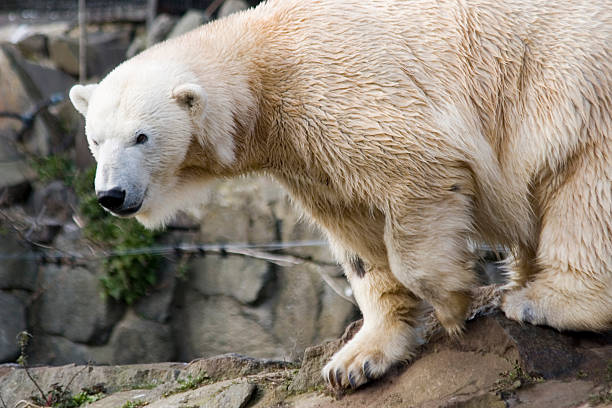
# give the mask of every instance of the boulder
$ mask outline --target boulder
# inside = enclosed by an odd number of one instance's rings
[[[38,88],[28,73],[26,66],[29,66],[13,46],[6,44],[0,44],[0,89],[4,90],[0,101],[0,111],[24,116],[32,112],[37,104],[44,99],[44,95]],[[0,140],[2,145],[8,145],[1,150],[16,149],[12,146],[19,141],[21,145],[28,153],[40,156],[45,156],[54,151],[53,146],[60,146],[63,134],[57,120],[47,112],[43,110],[34,119],[28,132],[23,133],[24,123],[14,118],[0,117]]]
[[[72,268],[65,266],[48,265],[42,268],[38,286],[40,295],[32,306],[32,320],[37,331],[63,337],[74,342],[96,344],[102,344],[106,342],[113,326],[119,319],[123,311],[120,305],[109,299],[104,299],[101,294],[98,277],[86,269],[81,267]]]
[[[26,246],[20,240],[1,224],[0,225],[0,242],[2,242],[0,253],[12,256],[12,258],[4,259],[0,260],[0,289],[9,290],[14,290],[19,289],[31,291],[35,290],[38,271],[38,267],[34,259],[27,259],[30,249]]]
[[[225,0],[218,13],[218,18],[222,18],[228,16],[232,14],[249,8],[249,5],[245,1],[241,0]]]
[[[74,342],[61,336],[49,335],[35,331],[31,340],[27,350],[29,364],[44,364],[54,366],[58,366],[68,364],[86,364],[90,362],[97,362],[91,347]]]
[[[62,93],[67,100],[67,94],[69,90],[76,82],[72,77],[61,71],[47,66],[25,60],[22,63],[23,69],[36,87],[40,95],[42,100],[50,98],[53,95],[57,93]]]
[[[137,315],[145,319],[160,323],[165,323],[169,320],[171,311],[171,306],[174,299],[174,294],[176,283],[176,265],[170,262],[163,265],[160,269],[157,282],[148,295],[138,300],[133,306],[133,308]]]
[[[26,330],[26,318],[25,307],[18,297],[4,291],[0,291],[0,363],[4,362],[15,361],[19,354],[20,350],[17,341],[17,335],[22,331]]]
[[[153,21],[146,35],[145,47],[149,47],[166,39],[170,33],[177,22],[177,18],[167,14],[159,14]]]
[[[25,160],[21,159],[0,162],[0,207],[6,207],[26,201],[32,191],[31,182],[36,176]],[[4,147],[0,147],[1,152]]]
[[[48,57],[47,36],[41,33],[35,32],[31,32],[19,40],[16,45],[20,52],[27,58],[34,59],[38,59]]]
[[[125,59],[126,52],[130,45],[130,33],[124,30],[118,30],[109,32],[102,31],[96,32],[89,32],[87,35],[87,77],[102,77]],[[79,73],[79,40],[75,37],[67,35],[62,35],[50,36],[48,45],[50,58],[57,67],[70,75],[77,76]]]
[[[137,401],[152,407],[219,407],[356,408],[376,407],[453,408],[535,408],[546,407],[565,408],[608,407],[612,398],[612,333],[560,333],[551,329],[519,324],[509,321],[492,305],[468,323],[465,332],[461,337],[451,338],[440,333],[437,327],[432,327],[430,342],[418,349],[412,362],[396,365],[384,376],[358,389],[339,392],[327,388],[322,382],[320,370],[333,354],[350,340],[360,328],[361,322],[352,323],[340,339],[307,349],[299,371],[294,365],[276,361],[261,360],[230,354],[184,364],[167,364],[120,366],[74,366],[33,368],[29,371],[45,391],[54,384],[69,385],[72,392],[99,384],[106,389],[106,397],[88,406],[92,408],[111,408],[136,405]],[[0,366],[0,393],[8,407],[13,405],[37,391],[22,369],[13,366]],[[542,351],[563,350],[571,355],[557,354],[558,363],[549,360],[535,361],[542,358],[530,350],[533,336],[543,336],[538,346]],[[571,367],[565,370],[551,370],[547,378],[524,367],[539,367],[544,361],[551,365]]]
[[[174,26],[170,32],[167,38],[174,38],[179,36],[199,27],[208,21],[208,19],[203,11],[193,9],[186,12],[178,21]]]
[[[206,295],[223,295],[230,296],[245,304],[253,303],[258,300],[265,286],[270,280],[272,276],[270,264],[262,260],[239,256],[230,256],[210,255],[192,262],[191,282],[194,288]]]
[[[166,325],[141,318],[130,312],[115,327],[107,345],[100,349],[94,351],[97,362],[109,364],[127,364],[171,361],[175,359],[175,348],[170,327]]]
[[[281,357],[283,353],[273,335],[254,319],[249,316],[249,310],[233,299],[223,296],[205,297],[194,291],[188,291],[185,297],[179,301],[178,308],[173,311],[173,317],[172,325],[176,340],[179,360],[188,361],[202,357],[208,357],[235,351],[252,356],[268,358]]]
[[[203,408],[216,408],[220,407],[229,408],[244,408],[254,395],[257,388],[254,384],[251,384],[245,380],[231,380],[198,388],[194,390],[178,394],[153,403],[148,406],[151,408],[181,408],[187,406]]]

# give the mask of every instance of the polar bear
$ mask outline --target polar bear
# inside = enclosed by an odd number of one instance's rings
[[[365,320],[362,329],[326,364],[322,375],[334,387],[356,387],[383,374],[393,363],[412,357],[424,303],[432,306],[441,324],[452,334],[462,330],[474,280],[469,242],[475,240],[504,245],[514,253],[508,267],[511,278],[501,305],[509,318],[569,330],[600,330],[612,327],[612,8],[608,2],[546,0],[471,1],[429,0],[272,0],[255,8],[209,24],[181,37],[164,42],[121,64],[98,84],[74,87],[69,94],[74,105],[86,118],[86,135],[98,164],[95,185],[100,204],[117,216],[134,216],[147,227],[161,226],[179,209],[196,202],[207,179],[260,171],[278,180],[312,220],[326,232],[334,252],[343,266]]]

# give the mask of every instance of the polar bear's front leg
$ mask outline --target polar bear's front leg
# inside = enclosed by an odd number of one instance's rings
[[[415,328],[419,322],[421,313],[420,302],[415,296],[396,280],[388,268],[377,268],[363,263],[358,257],[354,262],[345,266],[346,273],[363,316],[363,326],[359,331],[331,360],[323,369],[323,377],[333,387],[357,387],[372,379],[382,376],[394,363],[411,358],[417,343]]]

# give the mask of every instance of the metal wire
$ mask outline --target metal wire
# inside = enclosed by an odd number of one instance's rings
[[[147,254],[161,255],[170,254],[180,255],[185,254],[205,255],[207,253],[217,253],[223,255],[231,254],[249,256],[258,254],[251,251],[275,251],[292,248],[313,247],[323,247],[328,246],[327,241],[317,240],[311,240],[309,241],[274,242],[259,244],[238,243],[222,244],[186,244],[155,246],[111,251],[107,251],[100,254],[86,255],[79,253],[73,253],[56,250],[32,251],[17,253],[0,253],[0,260],[33,260],[45,263],[52,263],[58,260],[71,260],[78,261],[97,260],[107,258],[123,256],[133,256]],[[265,259],[264,255],[259,256],[253,256]]]

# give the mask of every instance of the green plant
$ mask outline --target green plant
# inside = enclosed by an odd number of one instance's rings
[[[142,407],[148,405],[148,402],[147,402],[140,400],[135,400],[133,401],[129,401],[124,404],[123,404],[121,408],[137,408]]]
[[[17,337],[17,341],[20,348],[20,355],[17,361],[21,365],[25,372],[38,391],[38,395],[32,395],[29,400],[41,407],[68,408],[77,408],[86,403],[94,402],[104,397],[104,389],[100,387],[95,387],[91,389],[83,389],[80,393],[73,395],[69,389],[76,376],[82,372],[87,366],[73,375],[66,386],[56,383],[51,385],[49,391],[45,392],[30,372],[27,362],[27,356],[26,352],[29,341],[32,336],[28,333],[24,331],[19,333]]]
[[[163,397],[167,397],[171,395],[195,389],[205,384],[210,384],[214,381],[205,373],[207,372],[201,372],[198,376],[194,377],[192,375],[188,375],[186,379],[178,379],[179,386],[171,391],[165,393]]]
[[[31,161],[32,168],[37,172],[39,179],[43,182],[49,182],[55,180],[60,180],[70,185],[75,174],[75,166],[73,161],[66,155],[52,155],[44,157],[36,158]]]
[[[117,300],[131,304],[144,295],[157,280],[157,271],[161,259],[159,255],[147,253],[138,253],[130,254],[131,249],[151,247],[155,242],[156,233],[145,229],[135,219],[122,219],[111,216],[100,207],[92,187],[95,174],[95,166],[75,177],[74,187],[80,202],[79,212],[85,223],[84,230],[85,237],[104,249],[109,255],[102,260],[104,274],[101,278],[101,283],[105,294]]]

